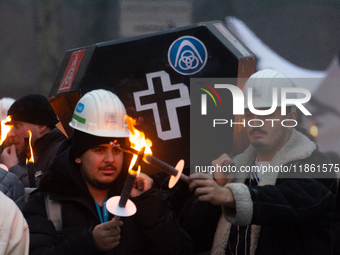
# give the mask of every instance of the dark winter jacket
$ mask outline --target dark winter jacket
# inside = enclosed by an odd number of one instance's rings
[[[249,246],[251,255],[284,255],[288,254],[305,255],[324,255],[331,254],[332,247],[331,238],[331,227],[334,214],[336,187],[336,181],[334,172],[326,174],[297,175],[289,173],[271,172],[263,173],[258,186],[250,187],[244,183],[249,177],[249,172],[237,172],[235,176],[235,181],[226,185],[232,192],[235,198],[236,212],[222,206],[222,214],[215,233],[211,254],[226,254],[231,226],[245,226],[250,225],[251,233]],[[303,135],[293,129],[290,138],[269,163],[273,166],[285,166],[293,168],[308,167],[326,164],[329,171],[329,161],[325,155],[316,150],[316,145]],[[246,151],[233,159],[238,170],[242,166],[250,166],[254,163],[256,154],[254,147],[250,146]],[[216,218],[211,217],[212,223],[216,223]],[[211,213],[217,207],[211,206]],[[193,239],[198,240],[193,234]]]
[[[331,173],[311,174],[301,176],[288,172],[268,172],[262,176],[258,186],[250,188],[243,183],[247,176],[243,172],[235,181],[240,183],[226,184],[232,190],[236,204],[236,216],[232,216],[224,207],[224,215],[221,219],[217,228],[213,249],[213,254],[219,254],[221,249],[225,249],[228,233],[228,224],[243,225],[251,224],[251,233],[250,254],[306,254],[310,255],[331,254],[332,247],[331,240],[331,228],[335,205],[336,183],[335,175]],[[311,168],[312,164],[321,166],[330,163],[325,155],[316,150],[316,145],[305,136],[293,129],[290,138],[269,163],[273,166],[280,166],[285,165],[291,168],[295,165],[298,170],[301,166]],[[251,145],[244,153],[234,158],[236,167],[251,165],[255,161],[256,151]],[[313,179],[313,175],[322,179]]]
[[[7,171],[1,168],[0,169],[0,191],[4,193],[5,195],[13,200],[22,211],[24,204],[25,206],[25,194],[24,185],[19,181],[18,177],[14,174]]]
[[[100,252],[96,249],[92,235],[93,228],[100,223],[94,200],[89,192],[78,167],[70,156],[71,152],[71,139],[67,139],[62,145],[54,163],[44,177],[40,184],[39,190],[32,195],[24,208],[23,212],[30,229],[30,255],[43,254],[49,255],[58,254],[62,255],[73,254],[91,255],[98,254],[192,254],[193,250],[192,241],[184,231],[180,229],[176,220],[171,212],[166,208],[161,199],[158,190],[152,188],[141,195],[131,199],[138,209],[135,215],[121,219],[123,222],[120,244],[110,252]],[[48,192],[52,200],[60,201],[62,208],[62,230],[58,236],[53,224],[47,219],[43,192]],[[108,197],[120,195],[125,179],[123,171],[109,191]],[[109,220],[114,217],[110,214]]]
[[[35,183],[37,187],[40,181],[44,174],[48,169],[51,164],[58,149],[60,145],[66,138],[64,134],[56,127],[40,138],[36,140],[33,147],[34,163],[35,179]],[[17,175],[20,180],[21,180],[25,187],[29,187],[29,183],[28,172],[26,167],[18,164],[10,168],[9,171]]]

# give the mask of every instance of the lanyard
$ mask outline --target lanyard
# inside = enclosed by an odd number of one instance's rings
[[[99,216],[101,223],[107,222],[108,220],[109,213],[108,212],[107,207],[106,209],[107,196],[106,196],[103,202],[102,208],[103,212],[101,210],[99,204],[95,201],[97,212]]]

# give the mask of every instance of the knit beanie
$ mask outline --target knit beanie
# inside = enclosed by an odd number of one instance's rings
[[[116,140],[119,144],[123,144],[126,145],[128,144],[128,138],[123,138],[105,137],[101,137],[92,135],[75,129],[73,135],[72,153],[74,158],[80,157],[81,155],[89,149],[101,144],[108,144]]]
[[[47,98],[41,95],[37,94],[32,94],[22,97],[14,102],[9,109],[7,115],[11,115],[11,121],[21,121],[30,123],[34,124],[45,125],[52,127],[56,125],[59,121],[59,120]],[[6,125],[11,125],[11,122],[7,122]]]

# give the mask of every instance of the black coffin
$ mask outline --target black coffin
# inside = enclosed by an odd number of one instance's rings
[[[211,21],[141,36],[116,40],[100,43],[67,51],[61,65],[59,72],[51,89],[49,96],[50,101],[68,135],[73,134],[68,124],[71,120],[74,108],[80,97],[89,91],[100,88],[111,90],[119,96],[126,108],[129,115],[137,119],[139,124],[138,129],[142,130],[153,142],[152,151],[156,157],[174,166],[180,159],[184,159],[188,168],[190,159],[190,78],[228,77],[239,78],[246,78],[255,72],[255,55],[241,42],[235,37],[221,21]],[[234,130],[234,134],[229,134],[230,140],[226,153],[232,149],[232,141],[238,131]],[[149,173],[156,169],[147,166],[143,171]],[[242,83],[237,85],[243,87]]]

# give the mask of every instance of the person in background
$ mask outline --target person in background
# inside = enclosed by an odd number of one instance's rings
[[[0,153],[2,153],[3,149],[7,147],[8,147],[9,143],[7,138],[6,140],[7,133],[9,129],[10,128],[3,124],[6,122],[7,114],[8,111],[11,106],[15,101],[15,99],[8,97],[2,97],[4,98],[0,99],[0,119],[1,123],[0,128],[0,136],[1,140],[0,149]],[[0,167],[6,169],[4,170],[8,170],[7,166],[6,166],[0,162]]]
[[[288,104],[286,115],[281,115],[281,99],[279,95],[277,109],[269,115],[256,115],[252,113],[246,102],[245,109],[246,123],[253,119],[252,126],[247,125],[246,130],[250,145],[245,151],[232,159],[225,153],[211,163],[215,166],[224,167],[234,164],[237,171],[222,177],[220,173],[211,178],[202,173],[193,173],[189,188],[197,195],[197,200],[189,208],[197,214],[200,210],[192,208],[203,208],[205,204],[209,204],[211,212],[221,207],[223,212],[216,228],[211,254],[250,254],[265,255],[294,254],[323,255],[332,254],[332,233],[331,228],[334,215],[337,182],[329,161],[326,155],[317,150],[317,145],[304,135],[293,128],[296,117],[295,106]],[[257,72],[250,77],[245,85],[244,92],[246,99],[248,92],[247,87],[252,88],[252,103],[256,109],[267,110],[272,107],[272,88],[292,88],[293,84],[286,76],[275,70],[266,69]],[[209,221],[216,225],[216,218],[207,217],[208,213],[202,210],[205,214],[196,225],[195,233],[190,224],[183,225],[196,243],[200,240],[204,241],[198,233],[205,233],[206,229],[200,229],[200,222],[204,222],[203,227],[209,227]],[[261,171],[266,166],[302,170],[301,174],[295,174],[293,170],[289,172],[279,171]],[[313,168],[323,167],[322,174],[306,170]],[[190,221],[190,212],[185,217],[184,223]],[[296,93],[288,94],[290,99],[296,99]],[[273,124],[264,119],[276,119]],[[242,171],[247,165],[251,171]],[[205,236],[207,241],[214,238]],[[280,125],[285,118],[285,126]]]
[[[23,185],[15,174],[8,172],[8,167],[0,163],[0,191],[13,200],[21,210],[25,203],[25,190]],[[0,121],[3,123],[6,119],[8,110],[15,100],[9,97],[5,97],[0,100]],[[1,141],[5,140],[6,133],[3,129],[2,125],[0,126],[1,136]]]
[[[333,232],[332,237],[333,235],[333,255],[340,255],[340,188],[339,184],[340,172],[337,172],[337,178],[338,184],[336,200],[336,206],[333,224],[332,228]],[[326,156],[330,159],[331,163],[335,166],[339,166],[340,164],[340,158],[338,154],[336,152],[332,151],[329,151],[325,152]]]
[[[27,223],[21,212],[14,202],[0,191],[0,204],[1,208],[0,213],[0,254],[5,255],[27,255],[29,251],[29,231]]]
[[[22,210],[25,204],[25,189],[23,184],[22,183],[15,174],[9,172],[2,168],[0,168],[0,191],[15,202],[21,211]]]
[[[92,255],[101,254],[193,254],[192,240],[179,226],[178,222],[162,201],[159,190],[153,187],[153,179],[141,172],[136,179],[144,183],[140,189],[133,187],[130,196],[137,208],[137,212],[131,216],[118,219],[108,212],[106,202],[113,196],[120,196],[127,176],[128,167],[131,160],[131,155],[122,151],[112,144],[128,145],[129,130],[124,119],[126,112],[124,106],[118,97],[110,91],[99,89],[86,93],[77,103],[70,126],[75,129],[73,136],[63,142],[57,154],[53,163],[40,183],[39,190],[31,196],[25,206],[23,212],[29,226],[31,240],[30,255],[46,254],[50,255],[57,254],[63,255],[72,254]],[[59,217],[55,221],[46,211],[46,198],[48,194],[48,201],[59,204]],[[54,222],[60,222],[59,227],[54,227]]]
[[[2,97],[4,98],[0,99],[0,119],[1,121],[5,120],[7,116],[7,112],[10,107],[15,101],[15,99],[8,97]]]
[[[9,172],[16,174],[25,187],[37,187],[41,179],[46,172],[53,160],[55,154],[62,141],[67,137],[55,126],[59,121],[51,105],[46,97],[38,94],[30,94],[19,99],[14,102],[9,109],[7,114],[10,119],[6,124],[12,126],[6,138],[11,145],[3,150],[1,156],[1,163],[7,166]],[[29,175],[26,165],[27,151],[28,149],[24,139],[29,137],[28,130],[31,130],[32,134],[31,144],[33,149],[34,163],[34,170]]]

